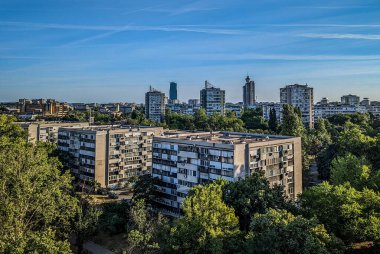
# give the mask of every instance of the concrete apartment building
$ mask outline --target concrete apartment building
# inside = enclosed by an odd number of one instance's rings
[[[150,87],[150,91],[145,94],[145,112],[146,118],[156,122],[162,122],[165,116],[165,94]]]
[[[70,110],[70,106],[66,103],[59,102],[53,99],[31,99],[33,100],[27,99],[19,99],[17,106],[20,112],[20,114],[35,114],[47,116],[54,116],[61,117],[66,116],[69,110]]]
[[[28,135],[28,141],[33,143],[38,142],[45,142],[58,143],[58,132],[59,128],[66,127],[84,127],[89,126],[89,123],[85,122],[61,123],[63,122],[15,122],[20,126],[27,131]]]
[[[255,87],[255,83],[253,80],[252,81],[248,75],[245,80],[246,82],[244,86],[243,87],[243,104],[245,108],[248,108],[254,106],[256,102]]]
[[[130,177],[147,173],[150,173],[152,162],[152,144],[153,136],[162,133],[164,129],[157,127],[108,126],[90,126],[92,127],[74,128],[60,128],[58,138],[58,149],[66,153],[66,163],[70,168],[78,181],[86,183],[93,181],[97,182],[103,187],[116,188],[124,186]]]
[[[295,199],[302,191],[302,170],[301,147],[301,137],[268,136],[256,134],[220,132],[211,133],[207,132],[199,133],[169,131],[160,136],[153,137],[153,157],[152,176],[160,179],[160,183],[157,187],[160,196],[157,200],[158,206],[166,212],[174,215],[180,213],[180,207],[189,190],[197,184],[203,184],[216,179],[222,178],[228,181],[236,181],[250,175],[254,172],[263,171],[271,186],[278,185],[284,186],[286,196],[291,199]]]
[[[215,112],[224,115],[225,113],[225,91],[215,87],[210,83],[206,80],[205,83],[205,88],[200,91],[200,101],[201,107],[205,109],[208,116]]]
[[[309,87],[306,85],[293,84],[295,85],[289,85],[285,87],[280,89],[280,100],[281,106],[288,104],[300,109],[302,116],[302,120],[305,126],[309,128],[314,128],[314,99],[313,88]],[[282,111],[282,106],[281,109]],[[282,120],[282,115],[281,118]]]
[[[359,96],[348,94],[350,95],[345,95],[341,97],[341,103],[344,105],[357,106],[357,108],[360,104],[360,98]]]

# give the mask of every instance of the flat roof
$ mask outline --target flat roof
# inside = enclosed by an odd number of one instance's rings
[[[154,129],[163,129],[162,127],[144,126],[123,125],[122,125],[93,125],[93,126],[73,127],[64,127],[60,129],[64,129],[67,130],[86,131],[99,131],[116,130],[114,131],[121,130],[132,130],[136,131],[138,130],[142,130],[147,129],[145,130]]]
[[[166,131],[156,138],[165,138],[177,140],[214,143],[223,144],[237,144],[256,143],[273,141],[280,140],[292,139],[296,137],[286,136],[274,135],[251,133],[229,132],[220,131],[216,132],[197,132],[175,131]]]

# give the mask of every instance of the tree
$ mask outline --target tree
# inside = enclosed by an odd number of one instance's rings
[[[164,231],[165,226],[166,228],[167,223],[166,219],[160,214],[155,214],[150,208],[146,206],[144,200],[140,199],[135,202],[131,208],[129,216],[130,220],[128,224],[128,234],[127,239],[128,245],[127,253],[155,253],[159,250],[160,246],[159,242],[160,240],[160,233]]]
[[[199,185],[194,187],[184,201],[183,206],[184,216],[175,221],[168,238],[168,253],[231,253],[239,247],[237,236],[239,235],[238,222],[238,218],[235,216],[233,208],[228,207],[223,201],[222,196],[223,188],[226,184],[226,181],[218,180],[204,186]]]
[[[70,253],[68,239],[71,229],[71,223],[77,213],[78,207],[77,199],[72,196],[71,176],[67,173],[60,174],[61,163],[54,157],[50,157],[47,150],[42,146],[29,144],[22,140],[13,141],[4,139],[0,143],[0,226],[1,230],[0,241],[0,253]]]
[[[27,137],[27,133],[18,125],[14,124],[15,118],[11,116],[0,114],[0,138],[20,139],[26,139]]]
[[[122,202],[118,203],[106,203],[101,205],[101,210],[102,212],[99,218],[98,228],[100,232],[104,232],[110,235],[114,235],[126,232],[129,219],[130,211],[130,204],[126,202]]]
[[[298,112],[294,107],[288,104],[284,104],[283,109],[283,114],[282,129],[281,133],[282,135],[291,136],[301,137],[304,135],[305,131],[301,118],[297,112]]]
[[[77,253],[81,254],[83,251],[83,244],[92,236],[97,232],[98,226],[99,218],[102,213],[102,211],[95,206],[91,205],[89,201],[89,197],[79,197],[79,209],[74,224],[74,230],[76,237]]]
[[[370,167],[366,164],[364,158],[359,159],[352,154],[348,154],[343,157],[339,157],[335,158],[332,162],[331,169],[331,183],[334,185],[339,185],[343,184],[347,182],[356,189],[361,190],[367,185],[370,175]]]
[[[326,127],[326,120],[322,119],[318,119],[315,125],[315,129],[314,130],[310,130],[309,137],[310,154],[315,155],[319,153],[325,148],[331,144],[332,140],[331,141],[331,136],[328,131]]]
[[[275,133],[277,132],[278,126],[276,110],[273,107],[270,111],[269,120],[268,124],[269,130],[270,130]]]
[[[245,128],[253,130],[259,129],[263,130],[267,130],[268,128],[268,123],[263,117],[262,110],[260,109],[244,109],[244,110],[241,116],[241,119],[244,123]]]
[[[302,138],[302,165],[303,175],[302,173],[303,181],[303,185],[306,186],[308,182],[309,174],[310,162],[309,158],[310,150],[310,141],[303,124],[300,114],[300,110],[288,104],[284,104],[283,109],[283,117],[281,134],[287,136],[293,136]]]
[[[328,254],[331,253],[343,253],[343,245],[336,237],[329,235],[323,225],[317,223],[315,219],[308,220],[301,216],[295,216],[285,210],[279,210],[269,209],[268,213],[264,214],[256,214],[252,221],[246,244],[245,253],[266,254],[290,253],[294,254],[313,253],[317,254],[322,253]]]
[[[254,173],[253,175],[244,179],[226,184],[223,191],[223,196],[225,203],[234,208],[236,214],[239,218],[240,226],[240,230],[248,231],[252,216],[257,213],[266,213],[269,208],[286,208],[291,206],[287,204],[284,198],[282,188],[278,186],[271,188],[266,178],[262,174]]]
[[[208,121],[208,117],[206,113],[205,109],[202,108],[195,111],[194,116],[194,123],[195,127],[197,130],[201,130],[205,131],[209,130]]]
[[[309,188],[301,195],[300,204],[305,216],[309,218],[315,217],[325,226],[327,230],[343,240],[345,243],[350,244],[357,242],[368,241],[380,241],[380,196],[377,192],[365,188],[363,191],[359,191],[347,184],[334,186],[324,181],[322,184]]]
[[[133,183],[133,201],[136,201],[142,199],[148,204],[153,205],[156,197],[157,192],[156,191],[156,186],[159,182],[159,180],[158,179],[153,177],[149,174],[143,174],[145,175],[138,176],[137,180]]]
[[[351,153],[354,155],[359,157],[368,154],[370,150],[374,147],[376,139],[366,135],[362,129],[357,125],[350,123],[346,123],[343,130],[340,134],[337,142],[338,144],[338,150],[341,155],[347,153]]]

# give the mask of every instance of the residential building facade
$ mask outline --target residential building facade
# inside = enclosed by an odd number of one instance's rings
[[[295,84],[293,85],[289,85],[285,87],[280,89],[280,94],[281,112],[283,104],[288,104],[300,109],[302,116],[302,120],[305,126],[309,128],[314,128],[314,99],[313,88],[307,85],[303,85]],[[282,114],[281,117],[282,120]]]
[[[33,143],[38,142],[45,142],[58,143],[58,134],[59,128],[66,127],[85,127],[89,126],[89,122],[74,122],[70,123],[56,122],[14,122],[27,131],[28,135],[28,141]]]
[[[165,94],[150,87],[150,91],[146,93],[145,98],[145,110],[146,118],[156,122],[162,122],[165,116]]]
[[[59,102],[53,99],[31,99],[33,100],[27,99],[19,99],[19,101],[17,105],[20,114],[35,114],[47,116],[54,116],[61,117],[66,116],[71,107],[66,103]]]
[[[359,106],[360,102],[360,98],[359,96],[348,94],[350,95],[345,95],[341,97],[341,102],[343,105],[358,106]]]
[[[206,80],[205,83],[205,87],[200,92],[200,99],[201,107],[205,109],[207,114],[207,115],[211,115],[213,113],[218,113],[224,115],[225,113],[225,91],[215,87],[210,83]]]
[[[137,176],[143,174],[150,173],[152,164],[152,144],[153,136],[162,133],[163,129],[158,127],[109,126],[93,126],[81,128],[60,128],[58,136],[58,149],[65,154],[65,163],[72,171],[78,183],[98,182],[102,187],[115,188],[123,187],[132,176]]]
[[[158,206],[166,212],[172,214],[178,214],[182,203],[191,188],[196,185],[206,183],[220,178],[230,181],[237,181],[250,175],[254,172],[263,172],[271,186],[278,185],[284,186],[286,196],[290,199],[295,199],[302,191],[302,170],[301,147],[301,138],[295,137],[274,136],[246,133],[217,132],[213,133],[205,132],[201,133],[179,132],[172,131],[153,138],[153,157],[152,176],[160,180],[157,186],[158,197],[156,201]]]

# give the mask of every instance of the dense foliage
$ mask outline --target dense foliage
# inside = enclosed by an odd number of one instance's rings
[[[72,230],[71,225],[78,212],[78,200],[72,195],[71,176],[67,173],[61,173],[60,169],[61,165],[57,158],[51,156],[50,151],[43,145],[33,145],[26,142],[23,131],[17,126],[11,123],[12,119],[0,115],[0,226],[1,230],[0,239],[0,253],[70,253],[70,247],[67,240]]]

